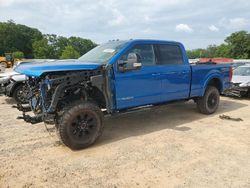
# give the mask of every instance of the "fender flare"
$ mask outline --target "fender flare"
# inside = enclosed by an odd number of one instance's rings
[[[210,81],[214,79],[215,79],[219,80],[220,84],[220,87],[219,92],[221,93],[223,90],[223,84],[222,77],[221,75],[217,73],[212,73],[214,74],[209,75],[207,79],[205,80],[203,89],[202,90],[202,96],[204,96],[206,89],[207,88]]]

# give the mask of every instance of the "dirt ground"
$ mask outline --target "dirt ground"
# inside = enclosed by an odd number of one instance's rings
[[[50,133],[48,133],[43,124],[31,125],[15,118],[21,113],[11,107],[14,102],[8,98],[1,96],[0,101],[0,187],[123,187],[250,187],[250,100],[236,100],[222,97],[220,108],[217,113],[209,116],[199,114],[193,102],[172,104],[146,111],[123,115],[118,117],[106,118],[104,134],[95,145],[87,149],[79,151],[72,151],[59,143],[54,130],[49,126]],[[221,114],[244,119],[240,122],[219,119]]]

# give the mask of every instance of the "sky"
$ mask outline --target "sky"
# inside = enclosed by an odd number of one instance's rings
[[[227,36],[236,31],[243,30],[250,32],[250,0],[208,0],[204,1],[200,0],[102,0],[0,0],[0,21],[14,20],[17,23],[26,25],[37,28],[42,32],[48,34],[55,34],[68,37],[71,36],[78,36],[90,39],[97,43],[102,43],[114,39],[149,39],[172,40],[181,42],[189,49],[204,48],[212,44],[221,44]]]

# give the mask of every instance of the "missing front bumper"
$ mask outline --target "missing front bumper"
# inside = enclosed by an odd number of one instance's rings
[[[245,87],[235,86],[225,91],[224,94],[228,96],[239,97],[249,97],[250,95],[250,87]]]

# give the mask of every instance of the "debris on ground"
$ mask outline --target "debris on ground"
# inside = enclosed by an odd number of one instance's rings
[[[240,118],[233,118],[229,116],[222,114],[224,115],[220,115],[219,118],[223,120],[226,119],[226,120],[237,121],[244,121]]]

